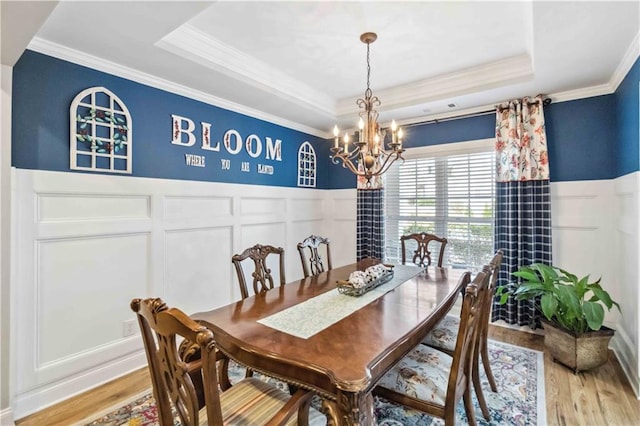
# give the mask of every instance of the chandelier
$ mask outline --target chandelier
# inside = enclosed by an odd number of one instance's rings
[[[405,160],[402,156],[402,141],[403,133],[393,120],[390,127],[391,139],[385,148],[385,139],[389,129],[382,129],[378,123],[378,113],[374,107],[381,105],[380,99],[372,94],[370,87],[370,45],[378,38],[374,32],[367,32],[360,35],[360,40],[367,45],[367,87],[363,98],[359,98],[355,103],[364,111],[359,112],[360,119],[357,139],[350,143],[349,134],[345,132],[344,137],[340,140],[338,126],[334,126],[333,132],[334,136],[334,145],[331,149],[331,157],[333,164],[338,164],[341,159],[342,164],[358,176],[364,177],[367,182],[367,187],[371,186],[371,178],[384,174],[395,160],[400,159]]]

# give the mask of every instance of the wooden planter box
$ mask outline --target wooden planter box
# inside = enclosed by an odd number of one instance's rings
[[[592,369],[600,366],[606,363],[608,359],[608,344],[616,331],[604,326],[598,331],[592,331],[579,335],[575,335],[562,329],[558,328],[553,324],[544,320],[542,321],[545,332],[544,342],[546,350],[550,353],[554,360],[570,368],[576,373],[580,371]]]

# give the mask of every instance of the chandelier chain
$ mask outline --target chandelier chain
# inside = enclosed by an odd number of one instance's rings
[[[370,75],[371,71],[370,62],[370,43],[367,43],[367,88],[366,92],[369,93],[371,93],[370,86]]]

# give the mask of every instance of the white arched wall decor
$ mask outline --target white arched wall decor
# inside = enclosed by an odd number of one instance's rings
[[[82,91],[73,99],[70,109],[70,170],[77,170],[106,172],[132,174],[132,119],[126,106],[114,93],[103,87],[92,87]]]
[[[316,166],[317,164],[315,151],[312,145],[306,140],[300,147],[298,153],[298,187],[316,187]]]

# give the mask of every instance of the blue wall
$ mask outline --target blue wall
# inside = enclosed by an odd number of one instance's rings
[[[584,180],[609,179],[616,177],[615,149],[616,145],[616,130],[615,99],[614,95],[607,95],[548,105],[544,110],[550,162],[550,173],[552,182]],[[412,126],[407,129],[405,146],[408,148],[490,138],[495,137],[495,114]],[[349,187],[341,181],[344,176],[331,174],[329,182],[332,188],[340,188]],[[637,129],[637,89],[636,87],[635,131],[636,145],[633,151],[636,170],[638,166],[637,159],[638,148]]]
[[[120,98],[128,108],[133,120],[133,176],[280,186],[297,186],[297,156],[300,145],[307,140],[315,147],[318,159],[316,187],[325,189],[328,185],[327,156],[325,152],[326,141],[320,138],[167,92],[31,51],[26,51],[15,66],[13,75],[12,136],[12,163],[16,168],[61,171],[69,171],[69,108],[74,97],[84,89],[96,86],[104,86]],[[192,148],[171,144],[172,128],[171,114],[187,117],[197,124],[194,134],[199,135],[199,122],[211,123],[212,146],[230,129],[236,129],[244,139],[251,134],[257,134],[265,145],[265,137],[282,140],[282,161],[266,159],[264,155],[254,159],[243,149],[239,154],[231,155],[222,148],[220,152],[202,151],[200,136]],[[206,168],[190,167],[185,164],[185,153],[206,156]],[[256,173],[258,163],[274,166],[274,175]],[[220,159],[231,159],[231,169],[222,171]],[[242,173],[239,166],[242,161],[250,163],[251,171]]]
[[[615,149],[616,145],[615,106],[615,100],[613,94],[548,105],[544,111],[549,152],[550,170],[550,181],[576,181],[615,178]]]
[[[637,59],[635,63],[615,92],[615,113],[617,124],[617,140],[615,177],[619,177],[640,170],[640,124],[639,120],[640,112],[639,102],[640,94],[640,59]]]
[[[356,178],[346,169],[329,161],[330,141],[233,112],[31,51],[26,51],[14,68],[12,164],[17,168],[69,171],[69,106],[75,95],[88,87],[104,86],[119,96],[131,112],[134,127],[133,176],[284,186],[297,186],[297,150],[303,141],[311,142],[317,153],[317,188],[355,188]],[[552,104],[545,107],[545,114],[552,181],[609,179],[640,170],[639,113],[639,96],[640,66],[638,60],[614,94]],[[191,148],[171,144],[171,114],[187,117],[197,123],[204,121],[212,124],[212,144],[220,139],[227,129],[237,129],[244,138],[250,134],[282,140],[282,162],[262,159],[253,159],[244,150],[238,155],[200,150],[200,140]],[[494,137],[495,117],[490,115],[406,127],[405,147],[414,147],[488,138]],[[253,171],[259,162],[274,165],[274,175],[240,172],[239,163],[249,160]],[[187,167],[183,158],[186,153],[206,156],[207,168]],[[232,159],[232,170],[222,171],[220,165],[221,158]]]

